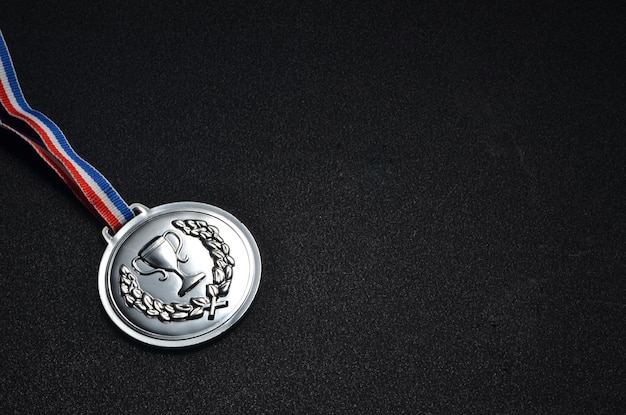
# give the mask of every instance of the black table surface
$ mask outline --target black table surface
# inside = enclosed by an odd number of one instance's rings
[[[28,102],[60,125],[76,151],[104,174],[127,201],[153,206],[186,199],[219,206],[237,216],[255,234],[263,260],[263,275],[257,298],[241,323],[214,343],[180,353],[151,350],[131,341],[110,323],[98,299],[97,272],[104,246],[102,226],[28,146],[7,132],[0,132],[0,413],[107,413],[220,414],[251,413],[550,413],[623,413],[626,408],[626,259],[626,171],[623,11],[608,4],[495,2],[472,4],[400,2],[282,2],[107,2],[106,6],[82,2],[34,3],[4,0],[0,13],[0,24]]]

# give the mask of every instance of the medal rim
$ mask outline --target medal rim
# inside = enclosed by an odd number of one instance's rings
[[[256,295],[260,284],[262,268],[260,253],[256,241],[245,225],[229,212],[215,206],[203,203],[186,201],[188,202],[176,202],[160,205],[152,208],[136,203],[130,206],[132,210],[139,213],[112,236],[107,228],[103,228],[103,234],[107,244],[100,263],[98,277],[98,291],[103,308],[113,323],[127,335],[136,340],[147,345],[162,348],[184,348],[198,345],[214,339],[228,330],[240,320],[248,310]],[[242,303],[230,318],[214,329],[202,334],[194,334],[186,337],[178,335],[176,338],[168,339],[161,335],[150,336],[139,331],[150,332],[142,328],[134,328],[134,324],[123,313],[119,312],[112,297],[109,270],[109,265],[114,261],[117,251],[121,248],[128,237],[150,220],[161,215],[176,212],[196,212],[216,217],[232,227],[239,234],[249,251],[251,268],[249,277],[253,279]]]

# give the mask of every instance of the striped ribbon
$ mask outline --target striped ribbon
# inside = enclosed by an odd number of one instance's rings
[[[4,38],[0,31],[0,100],[2,104],[0,111],[0,127],[10,131],[23,139],[44,159],[72,190],[77,197],[98,217],[102,219],[112,230],[116,231],[125,223],[134,217],[133,212],[102,174],[76,154],[69,144],[61,130],[48,118],[43,114],[31,108],[24,99]]]

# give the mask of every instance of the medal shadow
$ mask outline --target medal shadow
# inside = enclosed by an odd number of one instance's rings
[[[109,327],[113,328],[112,332],[118,334],[115,339],[110,340],[116,342],[120,348],[127,348],[129,343],[133,345],[138,349],[142,350],[152,355],[187,355],[199,352],[204,352],[216,344],[227,340],[233,333],[239,331],[236,329],[247,317],[248,311],[226,331],[211,339],[198,344],[182,347],[176,347],[168,348],[151,345],[131,337],[125,333],[111,320],[102,306],[100,307],[100,314],[103,320],[105,320]]]

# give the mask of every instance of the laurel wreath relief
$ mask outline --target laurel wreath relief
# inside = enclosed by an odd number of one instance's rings
[[[212,270],[213,283],[207,285],[207,296],[201,297],[192,297],[188,303],[171,302],[166,303],[141,289],[138,279],[126,265],[120,266],[120,290],[128,307],[134,307],[148,317],[152,318],[156,317],[163,322],[182,321],[200,318],[204,313],[205,309],[209,307],[209,319],[213,319],[216,308],[226,307],[228,303],[218,298],[228,294],[232,279],[235,262],[230,254],[230,249],[220,236],[217,228],[200,220],[177,220],[172,222],[173,226],[180,230],[185,234],[199,239],[208,251],[214,263]]]

